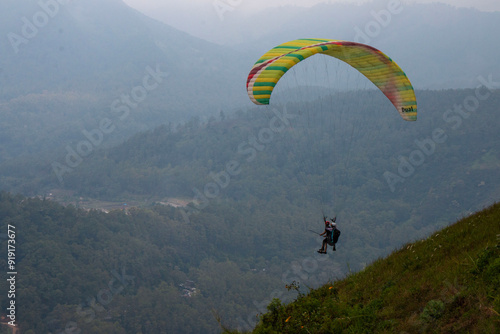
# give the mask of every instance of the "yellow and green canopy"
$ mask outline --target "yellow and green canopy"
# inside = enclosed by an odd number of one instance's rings
[[[379,88],[392,103],[404,119],[410,121],[415,121],[417,117],[417,105],[414,91],[412,85],[403,70],[389,57],[375,48],[364,44],[339,40],[321,39],[298,39],[279,45],[265,53],[255,64],[249,74],[247,81],[247,91],[250,98],[255,104],[269,104],[272,91],[282,76],[293,66],[315,54],[325,54],[346,62],[360,72]]]

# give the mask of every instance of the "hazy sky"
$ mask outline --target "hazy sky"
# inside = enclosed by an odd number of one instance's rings
[[[212,11],[216,11],[215,7],[219,6],[223,8],[226,4],[229,11],[231,8],[246,11],[253,11],[269,7],[273,7],[287,5],[292,5],[304,7],[312,6],[319,3],[345,2],[346,3],[359,3],[368,2],[371,0],[357,0],[353,1],[337,0],[191,0],[175,1],[153,0],[123,0],[130,6],[144,12],[156,9],[169,9],[173,11],[180,10],[193,10],[212,7]],[[471,7],[475,7],[481,10],[494,11],[500,11],[500,1],[496,0],[409,0],[404,0],[400,2],[411,3],[417,2],[420,3],[441,2],[456,6]]]
[[[226,43],[234,42],[237,38],[239,29],[247,29],[240,26],[246,15],[251,14],[269,7],[276,7],[285,5],[301,7],[309,7],[321,3],[328,3],[339,2],[355,4],[370,2],[370,0],[356,0],[352,1],[340,0],[123,0],[126,4],[153,18],[198,37],[218,43],[222,40]],[[432,0],[377,0],[377,3],[396,1],[406,4],[440,2],[459,7],[473,7],[485,11],[500,11],[500,0],[442,0],[438,1]]]

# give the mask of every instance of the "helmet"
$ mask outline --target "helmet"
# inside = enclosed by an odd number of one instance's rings
[[[333,221],[331,225],[334,227],[335,227],[338,225],[334,222]]]

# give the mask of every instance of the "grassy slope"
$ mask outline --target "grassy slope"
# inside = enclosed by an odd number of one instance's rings
[[[268,306],[268,310],[253,333],[500,333],[500,202],[433,234],[427,239],[406,245],[386,258],[378,260],[364,270],[310,292],[289,305],[283,305],[276,299]]]

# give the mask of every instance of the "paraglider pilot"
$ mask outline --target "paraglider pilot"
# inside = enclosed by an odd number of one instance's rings
[[[327,254],[327,245],[331,245],[333,247],[333,251],[337,251],[335,245],[338,239],[339,234],[340,236],[340,232],[336,227],[336,217],[332,218],[330,223],[326,218],[327,217],[323,217],[325,225],[325,231],[319,235],[321,236],[325,236],[325,237],[322,243],[322,248],[318,250],[318,253],[323,254]]]

